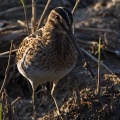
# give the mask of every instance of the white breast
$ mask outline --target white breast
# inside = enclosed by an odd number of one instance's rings
[[[48,81],[53,82],[57,82],[58,81],[65,76],[73,69],[74,65],[72,66],[68,69],[66,69],[58,71],[54,71],[54,70],[51,71],[47,70],[49,71],[45,70],[41,70],[35,69],[30,71],[26,73],[22,68],[20,63],[18,64],[17,65],[18,69],[21,74],[28,79],[32,86],[33,88],[33,84],[35,89],[39,84],[47,83],[46,82]]]

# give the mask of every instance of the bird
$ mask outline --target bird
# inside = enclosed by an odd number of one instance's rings
[[[43,85],[41,84],[48,82],[46,81],[53,82],[52,90],[51,91],[51,95],[54,101],[57,110],[56,111],[58,115],[60,115],[60,111],[55,97],[54,94],[54,90],[59,80],[67,75],[74,67],[76,63],[77,59],[78,53],[74,46],[75,41],[72,27],[73,25],[73,18],[72,14],[67,8],[63,7],[57,7],[53,9],[52,9],[49,14],[47,19],[45,25],[34,33],[30,35],[23,39],[23,40],[19,46],[16,55],[16,61],[17,67],[19,71],[30,83],[32,87],[33,91],[32,95],[34,112],[36,111],[36,99],[35,91],[38,85]]]

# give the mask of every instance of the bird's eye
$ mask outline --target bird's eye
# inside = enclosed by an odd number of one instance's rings
[[[55,17],[59,22],[60,18],[57,14]]]

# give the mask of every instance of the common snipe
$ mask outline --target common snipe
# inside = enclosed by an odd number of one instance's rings
[[[63,7],[57,7],[51,11],[49,15],[46,23],[44,27],[39,30],[35,33],[30,35],[24,39],[20,45],[16,56],[17,66],[19,71],[24,77],[28,79],[32,86],[33,90],[33,96],[34,110],[35,108],[35,97],[34,93],[36,88],[40,84],[46,83],[48,81],[53,82],[53,86],[51,92],[51,94],[55,103],[57,109],[57,113],[60,114],[58,106],[55,98],[53,93],[55,87],[60,79],[67,75],[73,68],[75,66],[77,58],[77,52],[70,38],[72,39],[73,34],[72,31],[73,18],[71,12],[65,8]]]

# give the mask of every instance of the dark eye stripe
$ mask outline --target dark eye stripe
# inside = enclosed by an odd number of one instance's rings
[[[61,15],[61,17],[65,20],[67,25],[71,26],[73,21],[72,15],[70,11],[69,11],[65,8],[59,8],[61,7],[53,9],[60,15]]]
[[[61,8],[66,14],[69,21],[69,23],[71,26],[73,22],[73,18],[71,12],[65,8]]]

